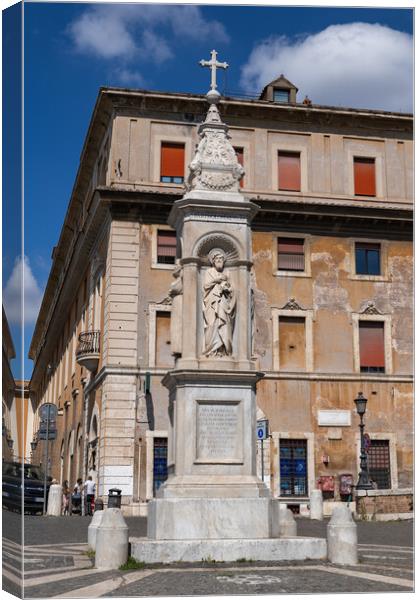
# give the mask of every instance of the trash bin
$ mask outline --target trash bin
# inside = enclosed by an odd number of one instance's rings
[[[108,508],[121,508],[121,490],[116,488],[113,488],[109,490],[108,497]]]
[[[103,500],[99,498],[97,498],[95,502],[95,509],[94,507],[95,512],[98,511],[103,510],[104,507]]]

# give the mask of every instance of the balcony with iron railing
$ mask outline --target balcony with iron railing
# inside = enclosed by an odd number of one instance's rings
[[[79,334],[78,343],[76,350],[76,359],[78,363],[86,368],[90,371],[96,371],[98,366],[100,354],[100,331],[89,331],[87,332],[83,332]]]

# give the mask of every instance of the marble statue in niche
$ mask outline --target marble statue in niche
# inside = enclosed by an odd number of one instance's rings
[[[232,355],[232,347],[233,331],[236,308],[236,299],[235,292],[227,274],[223,272],[226,260],[226,256],[223,250],[217,248],[210,251],[208,257],[211,267],[205,273],[203,289],[204,340],[204,354],[208,357],[223,357]]]

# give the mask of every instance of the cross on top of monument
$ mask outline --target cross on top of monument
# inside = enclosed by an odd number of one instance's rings
[[[229,66],[227,62],[219,62],[216,57],[218,53],[214,49],[211,52],[211,60],[207,61],[203,59],[198,63],[204,67],[209,67],[211,70],[211,84],[210,89],[207,95],[209,102],[214,103],[218,102],[220,98],[220,94],[217,90],[216,75],[217,77],[217,69],[220,68],[227,69]]]

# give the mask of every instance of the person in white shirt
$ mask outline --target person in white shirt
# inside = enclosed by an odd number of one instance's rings
[[[94,499],[95,493],[95,484],[92,480],[92,476],[88,476],[88,478],[84,484],[84,488],[86,492],[86,514],[88,515],[92,515],[92,504]]]

